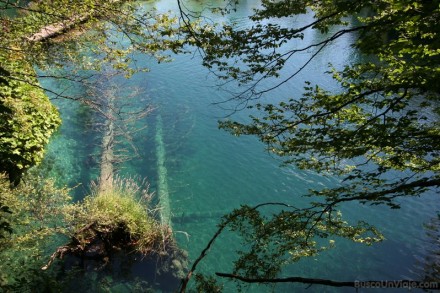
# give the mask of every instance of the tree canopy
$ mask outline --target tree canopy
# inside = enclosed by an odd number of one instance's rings
[[[365,54],[373,56],[375,60],[348,65],[341,71],[329,67],[329,72],[340,85],[340,92],[331,92],[306,80],[303,97],[289,97],[278,105],[257,103],[254,107],[263,112],[263,116],[253,116],[249,124],[223,120],[219,126],[236,135],[256,135],[268,146],[268,150],[303,168],[347,174],[351,195],[353,195],[353,185],[373,184],[374,191],[368,199],[388,202],[395,193],[420,193],[424,187],[439,186],[439,177],[431,172],[439,172],[439,130],[438,117],[440,110],[438,103],[440,90],[437,82],[440,73],[439,62],[440,48],[438,23],[439,1],[355,1],[332,1],[317,4],[313,1],[263,1],[263,7],[252,16],[255,26],[249,29],[236,29],[231,26],[224,26],[218,31],[201,32],[196,35],[204,46],[204,64],[213,69],[224,79],[234,79],[248,86],[237,98],[248,99],[261,95],[269,89],[258,90],[257,85],[262,79],[277,76],[279,71],[296,53],[313,47],[317,47],[317,53],[330,42],[336,42],[343,34],[353,34],[356,38],[352,45]],[[304,48],[284,49],[283,44],[294,38],[303,38],[304,30],[311,28],[327,33],[331,25],[344,25],[340,30],[321,41]],[[304,13],[310,8],[314,13],[316,21],[301,27],[283,27],[262,21]],[[390,170],[394,172],[393,181],[377,179]],[[345,17],[356,14],[357,24],[348,22]],[[234,65],[236,61],[228,62],[231,56],[240,60],[243,66]],[[377,168],[373,171],[368,171],[362,166],[375,164]],[[360,192],[356,195],[368,196],[369,192]],[[348,194],[338,190],[338,197]],[[396,171],[401,171],[397,180]]]
[[[237,82],[242,90],[234,98],[240,103],[256,110],[247,122],[229,119],[220,121],[220,127],[235,135],[252,135],[258,137],[267,147],[268,151],[301,168],[339,175],[342,183],[337,187],[311,191],[311,195],[320,196],[309,208],[301,209],[280,205],[284,210],[270,218],[264,217],[254,208],[246,206],[227,216],[222,224],[240,232],[246,243],[254,243],[242,251],[233,271],[236,277],[264,279],[277,277],[282,263],[319,252],[313,239],[337,235],[369,243],[382,239],[374,228],[364,224],[346,227],[338,220],[337,209],[344,202],[355,201],[365,204],[386,204],[393,208],[399,208],[398,197],[420,195],[430,188],[438,188],[440,184],[440,106],[439,102],[440,90],[438,81],[440,76],[440,1],[381,0],[375,1],[288,1],[264,1],[250,18],[254,25],[244,28],[226,24],[211,28],[208,24],[197,29],[188,26],[189,35],[196,40],[203,57],[203,64],[226,83]],[[351,34],[352,46],[365,55],[364,59],[339,70],[329,65],[328,72],[339,85],[339,90],[327,89],[319,84],[294,79],[325,47]],[[283,101],[276,104],[258,102],[259,98],[288,82],[305,82],[302,96],[276,98]],[[306,13],[313,13],[313,21],[298,27],[292,22],[284,26],[276,20]],[[280,75],[280,71],[296,61],[295,56],[306,51],[311,52],[308,61],[297,66],[295,71]],[[300,42],[309,31],[321,33],[323,38],[308,45]],[[226,1],[226,5],[217,10],[223,13],[231,13],[237,1]],[[280,78],[275,87],[265,88],[262,82],[268,78]],[[189,25],[193,20],[186,10],[181,10],[182,19]]]
[[[70,86],[79,86],[105,67],[129,76],[135,72],[149,69],[137,67],[133,53],[142,52],[155,58],[160,62],[169,61],[169,55],[166,51],[180,51],[182,42],[177,38],[176,19],[147,9],[135,1],[61,1],[0,1],[0,135],[0,172],[7,172],[11,180],[17,182],[24,170],[40,162],[49,138],[61,122],[56,110],[47,97],[46,93],[51,93],[53,97],[73,99],[95,108],[101,108],[100,104],[89,97],[68,95],[63,88],[53,89],[43,88],[39,82],[43,79],[50,79],[68,82]],[[70,70],[57,70],[68,67]]]

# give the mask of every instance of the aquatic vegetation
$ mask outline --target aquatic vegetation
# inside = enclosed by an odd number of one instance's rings
[[[143,188],[131,179],[125,179],[115,178],[112,183],[113,188],[100,192],[93,191],[91,195],[86,197],[83,201],[70,206],[66,208],[67,221],[69,224],[69,234],[72,238],[72,242],[82,251],[87,250],[94,242],[102,242],[107,249],[116,249],[129,248],[145,255],[152,252],[157,253],[164,251],[166,246],[172,243],[171,231],[165,226],[160,224],[156,219],[156,211],[148,208],[149,204],[151,200],[151,196],[148,192],[148,186]],[[97,190],[95,185],[94,189]]]
[[[121,262],[130,262],[144,258],[148,260],[146,266],[153,267],[154,275],[163,274],[169,276],[175,281],[183,277],[187,266],[187,253],[178,248],[173,237],[171,229],[166,225],[160,223],[157,216],[157,209],[150,209],[150,203],[152,195],[148,193],[148,183],[138,184],[134,179],[123,179],[115,177],[110,187],[103,190],[99,188],[99,184],[92,184],[92,193],[82,201],[69,205],[64,208],[66,223],[66,228],[64,232],[70,239],[69,243],[58,247],[50,258],[48,263],[42,269],[47,270],[56,258],[76,259],[74,267],[80,265],[86,270],[96,270],[100,271],[107,267],[121,266]],[[71,262],[66,261],[65,268],[71,272]]]
[[[16,188],[11,189],[7,175],[0,175],[0,217],[3,224],[0,234],[0,288],[16,292],[32,292],[32,286],[38,286],[39,293],[62,288],[74,278],[85,269],[102,270],[108,265],[113,269],[125,263],[130,264],[145,258],[145,267],[152,267],[156,274],[177,282],[184,275],[187,254],[176,246],[170,229],[158,221],[156,215],[157,211],[149,208],[152,195],[148,193],[148,184],[138,184],[132,179],[114,179],[113,188],[104,192],[97,192],[97,186],[92,187],[93,192],[81,202],[71,203],[68,188],[57,188],[54,180],[42,178],[34,168]],[[65,257],[65,261],[52,265],[56,257],[61,258]],[[154,283],[148,279],[149,287]],[[119,285],[116,281],[112,286]]]

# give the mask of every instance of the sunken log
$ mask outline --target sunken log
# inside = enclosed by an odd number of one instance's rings
[[[99,192],[104,192],[112,189],[113,183],[114,171],[113,164],[115,159],[114,150],[115,136],[115,132],[114,119],[111,113],[113,106],[114,98],[111,94],[108,98],[108,110],[105,116],[106,121],[105,124],[104,133],[101,146],[102,148],[100,167]]]
[[[88,21],[93,17],[97,17],[98,13],[93,11],[84,14],[72,17],[61,22],[50,24],[42,28],[39,32],[35,33],[27,38],[27,40],[33,42],[37,42],[44,41],[57,36],[65,33],[71,30],[77,26],[84,23]],[[110,3],[116,3],[120,2],[120,0],[111,0]]]
[[[92,14],[85,15],[74,17],[66,21],[48,25],[44,27],[38,32],[34,34],[27,38],[27,40],[33,42],[37,42],[44,41],[62,34],[74,28],[74,27],[87,21],[91,18]]]

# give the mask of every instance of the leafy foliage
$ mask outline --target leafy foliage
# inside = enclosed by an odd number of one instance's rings
[[[340,72],[333,68],[330,73],[341,86],[341,91],[337,93],[327,91],[318,85],[314,86],[306,82],[305,91],[302,98],[291,98],[276,105],[256,104],[256,108],[265,114],[261,117],[252,117],[251,123],[245,124],[228,121],[222,122],[219,126],[236,135],[257,135],[268,147],[269,151],[286,158],[286,163],[294,163],[300,167],[323,172],[333,172],[339,175],[345,175],[345,187],[318,193],[331,200],[347,198],[384,203],[397,207],[392,200],[395,196],[420,194],[431,186],[440,186],[438,174],[440,164],[439,157],[439,90],[438,86],[440,45],[437,40],[439,32],[436,23],[440,12],[437,4],[413,1],[386,1],[373,7],[361,1],[365,7],[371,10],[372,17],[358,17],[360,24],[350,29],[360,32],[354,45],[364,53],[374,55],[378,60],[347,66]],[[316,16],[319,20],[319,15],[330,15],[333,7],[325,5],[316,9]],[[351,6],[341,2],[337,19],[350,12]],[[325,21],[319,23],[318,29],[325,30],[328,26]],[[365,191],[366,186],[375,192]]]
[[[42,160],[44,153],[44,149],[50,137],[61,122],[57,111],[42,90],[32,85],[38,83],[35,78],[27,74],[33,72],[29,65],[19,60],[13,60],[13,56],[9,56],[8,65],[5,59],[0,55],[0,67],[2,71],[7,72],[15,71],[27,76],[26,80],[8,79],[0,80],[0,172],[7,172],[12,181],[16,181],[25,170],[38,163]]]
[[[182,41],[178,40],[179,30],[176,24],[177,19],[165,14],[158,13],[152,8],[147,8],[141,3],[134,1],[104,1],[100,0],[84,1],[74,1],[59,0],[50,2],[38,1],[33,2],[30,6],[22,5],[8,1],[2,9],[12,8],[22,12],[14,18],[8,17],[0,13],[0,17],[5,28],[1,37],[2,43],[1,52],[13,52],[21,51],[26,53],[25,59],[30,63],[46,69],[50,68],[63,67],[71,62],[81,69],[89,69],[100,70],[104,64],[111,64],[114,69],[130,75],[139,70],[149,70],[135,66],[129,66],[136,61],[132,53],[142,52],[156,58],[158,62],[170,61],[167,50],[177,52],[182,50]],[[81,78],[75,71],[71,74],[46,76],[81,82]],[[45,32],[48,28],[57,32],[46,37]],[[63,29],[56,30],[57,26]]]
[[[135,65],[134,53],[141,52],[153,56],[159,62],[170,61],[169,52],[182,51],[183,42],[178,39],[179,31],[176,19],[166,14],[160,14],[136,1],[74,1],[59,0],[55,1],[36,1],[26,4],[21,1],[0,1],[0,119],[0,172],[7,172],[12,180],[17,183],[23,171],[41,161],[45,144],[60,122],[56,112],[47,99],[38,81],[44,78],[68,82],[71,87],[82,83],[105,66],[112,67],[115,71],[124,73],[127,77],[138,71],[149,70]],[[63,88],[46,90],[57,98],[61,97],[77,100],[97,109],[101,106],[90,97],[68,95]],[[57,69],[70,67],[61,74]],[[44,71],[37,74],[33,67]]]
[[[260,205],[258,208],[246,206],[241,207],[230,214],[224,219],[228,224],[231,230],[238,232],[242,239],[244,249],[238,252],[240,258],[235,262],[234,273],[237,274],[257,278],[275,278],[280,272],[282,265],[297,261],[303,257],[313,256],[333,246],[337,237],[342,237],[370,245],[375,242],[383,240],[383,236],[373,227],[361,221],[356,225],[350,225],[342,219],[340,212],[333,212],[331,208],[324,210],[308,208],[304,209],[298,209],[284,205],[286,209],[270,217],[265,216],[260,210],[264,205]],[[330,238],[326,244],[321,240]],[[255,266],[256,262],[260,265]],[[319,243],[316,239],[320,239]]]
[[[265,91],[255,92],[256,84],[263,79],[274,76],[294,54],[304,49],[295,49],[283,54],[277,53],[284,43],[293,38],[301,38],[305,30],[313,27],[323,33],[327,32],[331,24],[348,25],[347,29],[343,28],[320,43],[310,45],[307,49],[317,47],[319,51],[330,42],[336,41],[342,34],[357,33],[353,45],[364,53],[374,56],[376,60],[347,66],[341,71],[331,68],[330,73],[341,86],[340,92],[329,92],[317,85],[306,84],[303,97],[288,99],[278,104],[255,104],[255,109],[264,112],[262,116],[253,116],[249,124],[223,120],[219,126],[236,135],[256,135],[267,145],[269,151],[286,158],[286,163],[294,163],[300,167],[323,172],[333,172],[339,175],[346,175],[347,189],[339,189],[320,193],[333,200],[356,194],[356,199],[375,200],[395,206],[391,199],[400,194],[419,194],[431,186],[438,186],[440,182],[437,174],[439,170],[439,90],[437,81],[440,73],[438,64],[440,51],[438,24],[439,8],[438,2],[408,1],[379,1],[373,5],[366,1],[336,1],[317,4],[313,2],[263,1],[263,9],[257,11],[252,18],[257,25],[249,30],[236,30],[228,25],[218,32],[199,33],[203,43],[214,44],[205,49],[204,61],[208,67],[217,68],[225,79],[233,78],[243,83],[250,83],[252,89],[243,93],[261,95]],[[315,14],[314,22],[299,28],[283,28],[278,25],[262,24],[263,20],[308,12],[304,7],[310,7]],[[366,10],[370,16],[357,16],[358,24],[349,25],[342,17]],[[223,57],[238,57],[244,66],[238,67]],[[394,180],[386,180],[384,174],[393,172]],[[376,192],[361,191],[367,184]],[[247,98],[241,94],[237,98]],[[374,165],[374,171],[368,171]]]
[[[3,239],[7,238],[13,232],[12,227],[12,225],[8,216],[12,213],[11,209],[7,206],[7,199],[6,202],[3,194],[10,193],[10,188],[9,183],[4,179],[5,175],[1,175],[0,186],[0,196],[1,194],[0,203],[0,241]]]
[[[0,200],[2,207],[0,214],[1,221],[6,224],[8,231],[1,229],[0,248],[0,285],[2,289],[25,292],[34,290],[31,286],[37,286],[40,293],[59,288],[64,283],[58,281],[55,275],[59,270],[48,270],[54,259],[58,255],[59,247],[51,257],[48,253],[70,239],[71,249],[62,251],[67,253],[76,251],[94,253],[98,255],[104,251],[89,251],[90,245],[98,240],[108,246],[102,249],[121,250],[132,253],[135,251],[145,255],[169,256],[168,270],[176,274],[183,274],[184,268],[171,265],[186,261],[183,252],[176,248],[169,228],[161,225],[155,218],[154,211],[148,209],[148,203],[151,199],[146,184],[142,188],[132,180],[115,179],[112,190],[89,196],[83,202],[71,203],[68,189],[56,187],[55,181],[41,178],[34,168],[27,172],[22,181],[17,187],[11,189],[7,176],[2,175],[0,182]]]
[[[354,225],[343,222],[336,209],[344,202],[355,201],[366,204],[385,204],[398,209],[397,197],[422,195],[427,189],[440,187],[440,130],[439,123],[440,29],[440,1],[381,0],[377,1],[270,1],[262,0],[262,6],[250,18],[254,25],[244,28],[231,25],[188,27],[190,36],[201,49],[204,65],[212,70],[224,83],[237,82],[243,90],[234,97],[241,104],[254,109],[253,114],[248,121],[223,120],[218,126],[235,135],[252,135],[258,137],[267,147],[268,151],[285,159],[285,163],[325,174],[334,174],[342,178],[340,186],[321,190],[311,190],[309,195],[321,197],[308,208],[281,210],[270,218],[263,217],[257,210],[244,207],[228,216],[237,218],[227,223],[244,238],[243,250],[235,264],[234,275],[261,279],[274,278],[284,264],[319,252],[321,239],[335,235],[371,243],[381,238],[375,229],[364,223]],[[252,102],[291,80],[331,43],[336,42],[344,35],[351,35],[352,45],[366,56],[361,62],[336,69],[330,65],[328,72],[340,86],[338,90],[329,90],[305,80],[304,93],[298,97],[282,97],[283,102],[267,104]],[[281,18],[294,16],[313,12],[314,19],[308,23],[295,26],[295,22],[276,22]],[[301,43],[305,34],[314,30],[323,35],[321,39],[310,44]],[[296,62],[295,55],[310,51],[310,57],[302,65],[288,66]],[[264,79],[282,77],[274,87],[264,88]],[[231,7],[240,1],[227,1],[227,6],[219,10],[223,13],[231,13]],[[299,68],[281,77],[280,69]],[[182,17],[188,23],[192,20],[183,10]],[[293,257],[287,260],[288,251]]]
[[[179,30],[176,19],[165,14],[159,14],[137,1],[69,1],[63,0],[49,1],[0,1],[0,172],[7,171],[9,178],[17,184],[23,172],[30,167],[40,162],[44,152],[44,147],[60,122],[57,111],[50,103],[38,81],[45,78],[67,81],[71,84],[81,83],[96,72],[109,67],[128,76],[136,72],[149,69],[136,67],[134,55],[139,52],[152,56],[159,62],[170,61],[169,52],[182,51],[183,42],[178,39]],[[89,197],[81,204],[67,205],[62,214],[68,218],[67,227],[56,231],[76,239],[83,248],[87,245],[87,241],[98,236],[116,245],[133,247],[141,253],[160,252],[172,241],[170,231],[156,223],[153,213],[147,213],[145,193],[140,195],[133,184],[121,181],[118,189]],[[38,189],[34,192],[25,189],[20,196],[16,193],[27,185],[21,183],[16,190],[3,192],[12,196],[0,199],[1,209],[1,240],[12,238],[28,243],[32,259],[40,261],[42,237],[51,235],[56,228],[45,213],[52,212],[54,217],[60,210],[51,210],[53,204],[46,198],[40,198]],[[56,98],[62,97],[78,100],[97,109],[101,106],[89,97],[76,97],[65,95],[64,89],[44,89]],[[25,233],[26,229],[18,230],[14,221],[21,221],[22,218],[29,222],[32,217],[39,226],[39,232],[31,236]],[[43,199],[44,205],[26,206],[20,199],[25,197],[30,205]],[[57,70],[66,66],[70,67],[61,76]],[[7,276],[4,283],[18,283]],[[15,275],[22,274],[14,263]],[[18,257],[10,257],[11,261],[23,261]],[[44,189],[43,195],[53,191]],[[85,77],[85,70],[91,75]],[[60,220],[59,225],[67,223]]]
[[[7,176],[1,174],[0,181],[0,202],[9,208],[7,214],[3,210],[0,214],[1,219],[9,225],[13,233],[4,234],[0,241],[0,287],[6,290],[17,292],[33,291],[36,286],[40,288],[41,292],[56,285],[51,281],[53,277],[50,272],[42,273],[40,268],[45,263],[47,255],[45,251],[57,242],[56,235],[62,230],[61,225],[63,221],[63,206],[69,202],[70,198],[68,189],[56,187],[53,180],[41,178],[33,171],[24,177],[23,181],[16,188],[11,189]]]
[[[226,229],[236,232],[240,236],[242,248],[237,251],[238,257],[234,262],[233,273],[216,272],[217,276],[236,279],[251,283],[266,283],[271,280],[283,282],[287,280],[276,278],[282,271],[284,265],[295,262],[304,257],[314,256],[323,251],[333,247],[337,238],[343,237],[359,243],[369,245],[384,240],[383,235],[374,227],[363,221],[354,224],[348,223],[342,219],[340,212],[334,209],[333,205],[324,205],[316,203],[307,208],[296,208],[284,203],[269,202],[252,207],[245,205],[224,216],[216,232],[200,255],[194,262],[191,269],[182,283],[180,292],[185,292],[188,283],[192,274],[196,269],[200,261],[204,258],[218,236]],[[216,279],[202,274],[196,274],[195,281],[198,292],[208,291],[221,292],[222,287]],[[299,277],[291,277],[292,282],[324,284],[338,286],[342,283],[329,280],[319,279],[310,279]],[[265,208],[275,208],[282,211],[270,215]],[[241,291],[241,284],[236,285]]]

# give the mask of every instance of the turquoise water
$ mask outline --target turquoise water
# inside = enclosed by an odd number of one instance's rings
[[[254,205],[262,202],[275,201],[284,202],[298,206],[304,206],[308,200],[301,197],[311,188],[333,186],[338,183],[337,179],[290,167],[280,168],[281,161],[264,151],[264,146],[252,137],[234,137],[217,129],[217,121],[232,112],[222,108],[235,106],[227,103],[217,107],[214,103],[231,98],[227,91],[216,88],[216,80],[201,64],[197,55],[173,56],[174,62],[158,65],[150,57],[138,56],[140,65],[148,65],[152,72],[135,75],[131,80],[115,79],[116,83],[124,83],[123,88],[138,87],[142,91],[137,100],[138,105],[152,104],[155,108],[154,112],[138,123],[148,126],[135,134],[133,143],[138,147],[139,156],[119,166],[119,175],[147,178],[156,194],[168,194],[171,219],[171,223],[180,246],[188,251],[190,260],[195,260],[212,236],[221,216],[242,204]],[[424,259],[431,254],[433,240],[427,236],[423,225],[436,217],[440,207],[433,192],[421,198],[404,199],[400,210],[391,210],[385,207],[361,206],[353,202],[343,207],[344,216],[352,220],[362,218],[374,224],[384,232],[387,241],[370,247],[338,240],[336,248],[317,257],[303,260],[289,267],[284,274],[290,275],[340,280],[397,279],[420,279],[423,274]],[[54,173],[61,177],[60,181],[73,185],[82,184],[75,189],[75,198],[79,199],[87,193],[90,181],[97,179],[100,133],[95,129],[96,113],[73,102],[56,99],[55,103],[59,106],[64,123],[59,132],[50,145],[48,159],[54,160]],[[326,49],[297,77],[268,95],[265,99],[285,98],[300,95],[304,80],[321,83],[328,88],[337,88],[331,79],[322,73],[327,70],[327,63],[331,62],[337,67],[362,57],[349,46],[350,39],[346,38]],[[198,267],[199,272],[210,273],[218,271],[231,272],[235,249],[240,245],[234,236],[228,234],[219,238],[207,256]],[[246,16],[257,6],[256,1],[244,1],[237,14],[226,21],[235,20],[242,26],[247,26]],[[298,68],[310,57],[310,52],[299,56],[283,71],[286,75]],[[273,288],[275,292],[301,291],[307,289],[305,285],[284,285]],[[164,0],[150,3],[163,11],[176,9],[174,2]],[[311,19],[309,15],[283,21],[300,23]],[[307,34],[304,42],[319,40],[322,36],[315,34]],[[242,111],[234,114],[233,119],[245,119],[250,112]],[[190,9],[201,10],[200,1],[187,2]],[[70,93],[80,96],[84,94],[83,88],[69,88]],[[330,288],[314,286],[308,292],[321,292]],[[41,81],[47,85],[55,88],[61,85],[50,81]],[[273,287],[260,287],[260,291],[265,292]],[[275,81],[269,81],[265,86],[272,86]]]

